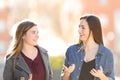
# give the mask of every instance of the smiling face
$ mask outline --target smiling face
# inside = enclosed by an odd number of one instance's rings
[[[89,26],[86,20],[85,19],[81,19],[83,20],[80,20],[80,23],[78,31],[79,32],[79,36],[80,38],[79,39],[84,42],[87,41],[90,35],[90,31]]]
[[[39,37],[38,34],[38,30],[37,26],[33,26],[33,27],[29,29],[26,33],[25,35],[24,33],[23,40],[23,44],[25,44],[33,46],[37,45],[37,41]]]

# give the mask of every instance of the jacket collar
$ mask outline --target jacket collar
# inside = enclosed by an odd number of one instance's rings
[[[105,48],[104,45],[100,44],[99,45],[98,51],[97,55],[103,55],[104,53]],[[78,45],[78,49],[77,49],[79,53],[80,50],[84,50],[83,45],[82,43]]]
[[[22,69],[26,72],[30,74],[31,72],[24,59],[21,54],[21,52],[17,58],[16,65],[16,66]],[[46,62],[45,54],[43,53],[47,53],[47,51],[41,47],[37,46],[37,47],[40,51],[42,57],[45,67],[48,65],[45,64]]]

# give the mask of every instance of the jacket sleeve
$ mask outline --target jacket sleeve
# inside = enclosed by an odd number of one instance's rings
[[[41,52],[42,57],[45,64],[46,72],[47,72],[46,74],[47,76],[46,75],[46,80],[53,80],[53,74],[52,69],[50,65],[50,62],[48,52],[47,50],[41,47],[39,47],[39,48]]]
[[[108,76],[109,80],[115,80],[114,69],[114,62],[113,53],[112,52],[108,52],[110,53],[108,56],[108,58],[106,64],[107,64],[109,68],[109,72],[105,75]]]
[[[3,76],[3,80],[14,80],[13,77],[14,79],[13,70],[13,58],[8,58],[10,59],[6,60],[4,69]]]
[[[70,65],[68,64],[69,58],[69,48],[68,48],[65,54],[64,62],[63,66],[64,65],[68,67]],[[60,78],[60,80],[63,80],[64,72],[64,68],[62,68]]]
[[[50,65],[50,61],[49,63],[49,80],[53,80],[53,73]]]

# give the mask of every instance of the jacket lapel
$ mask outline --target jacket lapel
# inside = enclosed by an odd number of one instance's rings
[[[31,72],[25,61],[21,55],[21,53],[18,57],[18,58],[16,62],[16,66],[23,70],[27,73],[30,74]]]
[[[25,71],[26,73],[31,74],[31,72],[28,66],[23,58],[21,54],[20,54],[17,59],[16,64],[16,66]],[[43,61],[46,71],[47,74],[46,75],[47,77],[49,69],[48,68],[48,62],[49,64],[48,59],[47,55],[48,57],[47,52],[47,51],[41,47],[38,46],[39,49],[42,57]]]
[[[47,65],[48,67],[47,63],[48,65],[48,61],[47,54],[46,56],[47,51],[40,47],[39,47],[42,58],[46,69]]]
[[[46,50],[40,47],[38,47],[40,51],[43,61],[46,71],[46,80],[48,80],[49,71],[48,64],[49,64],[47,52]]]

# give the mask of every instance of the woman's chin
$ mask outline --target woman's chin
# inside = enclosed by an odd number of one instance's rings
[[[86,39],[80,38],[80,40],[84,42],[85,40]]]

